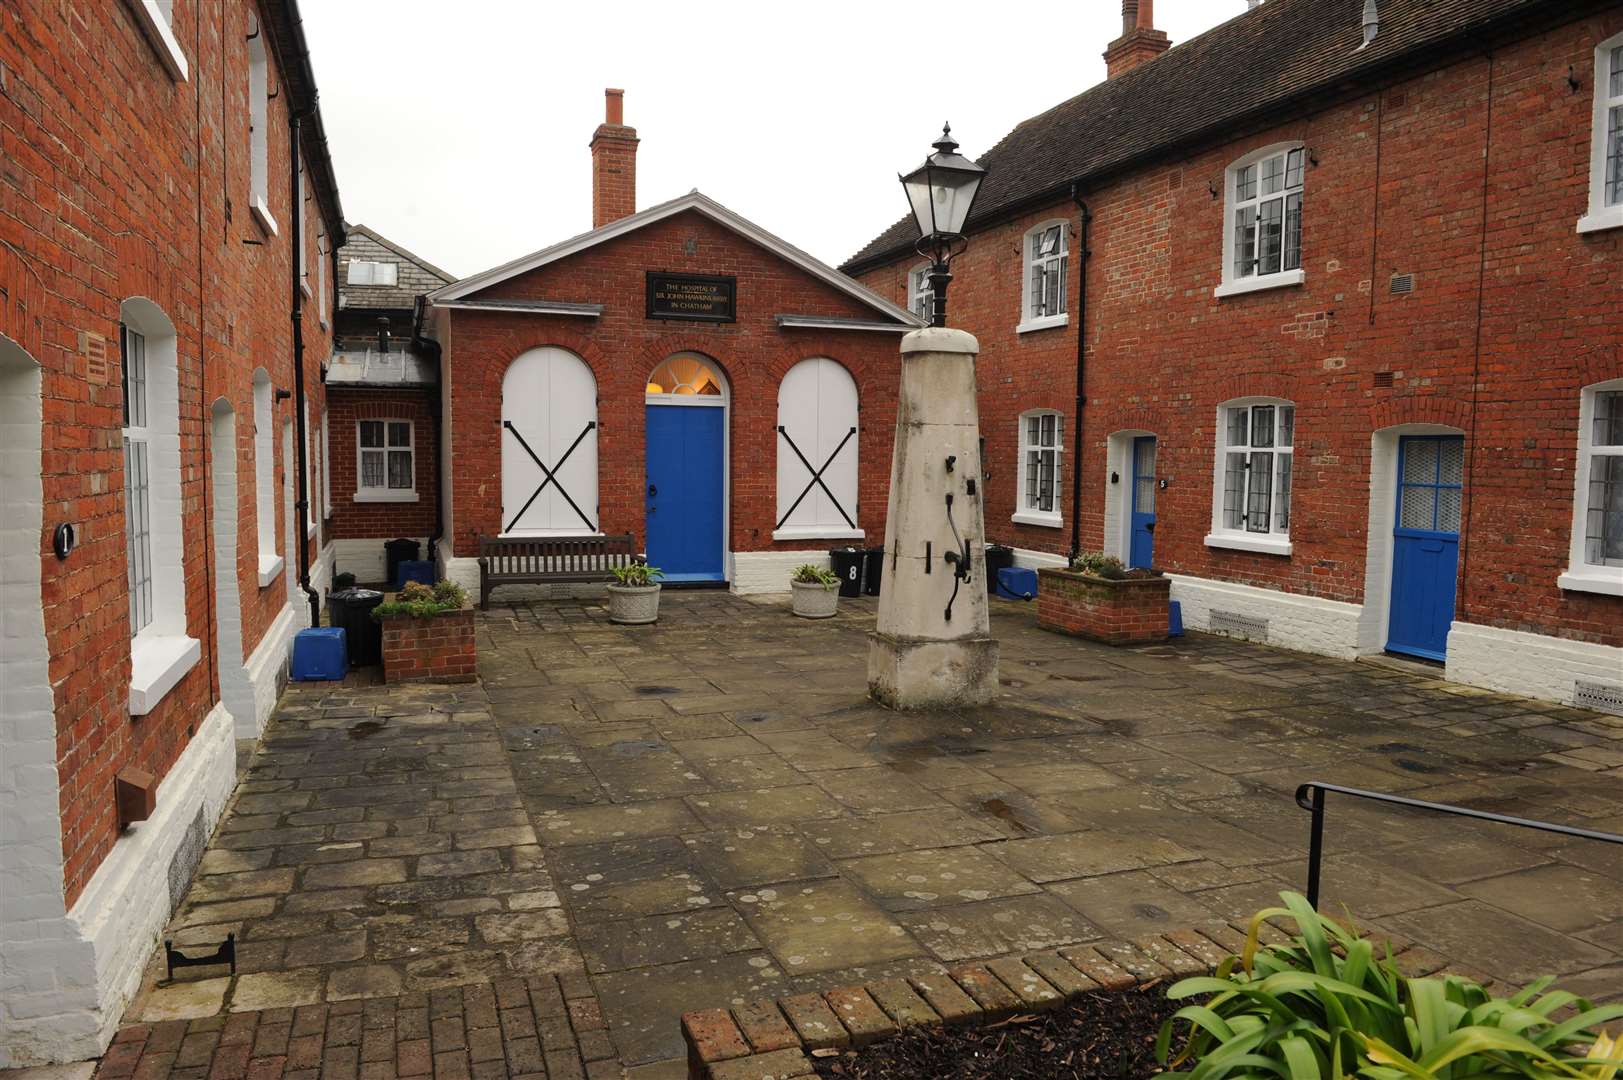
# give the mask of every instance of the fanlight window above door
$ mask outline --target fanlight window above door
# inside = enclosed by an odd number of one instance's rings
[[[690,353],[678,353],[664,360],[648,378],[646,389],[647,395],[665,395],[723,397],[725,382],[704,357]]]

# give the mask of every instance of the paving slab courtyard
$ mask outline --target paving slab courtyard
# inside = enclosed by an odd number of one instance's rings
[[[519,1031],[519,1055],[556,1051],[553,1074],[607,1075],[609,1050],[634,1076],[681,1076],[681,1012],[898,975],[919,975],[971,960],[1242,919],[1305,881],[1307,820],[1292,795],[1309,778],[1614,831],[1623,829],[1623,719],[1451,686],[1428,672],[1322,659],[1197,633],[1163,646],[1117,650],[1039,631],[1030,606],[994,603],[1004,694],[991,708],[929,714],[891,714],[866,700],[864,663],[874,601],[845,601],[834,621],[797,621],[778,600],[666,590],[657,626],[615,627],[591,600],[498,601],[479,621],[480,683],[452,688],[317,684],[290,687],[171,927],[178,947],[206,947],[237,934],[239,970],[195,969],[160,987],[158,964],[126,1020],[223,1026],[236,1014],[349,1017],[412,1015],[481,1010],[507,1024],[506,1000],[551,1001],[554,1034]],[[1623,848],[1331,800],[1324,907],[1401,936],[1449,961],[1513,984],[1553,972],[1575,991],[1623,997]],[[477,1065],[469,1019],[445,1060],[451,1073]],[[587,1023],[558,1026],[565,997]],[[410,1074],[396,1057],[369,1075]],[[524,1023],[546,1025],[535,1004]]]

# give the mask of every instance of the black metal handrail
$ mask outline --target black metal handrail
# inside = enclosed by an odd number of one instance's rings
[[[1318,906],[1326,793],[1331,792],[1363,799],[1530,829],[1611,843],[1623,844],[1623,835],[1498,814],[1451,805],[1424,801],[1395,795],[1315,781],[1310,781],[1299,786],[1295,794],[1296,804],[1312,813],[1307,893],[1308,902],[1316,910]]]

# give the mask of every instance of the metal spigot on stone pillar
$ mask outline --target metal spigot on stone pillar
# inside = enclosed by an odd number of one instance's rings
[[[900,710],[986,704],[997,694],[998,643],[990,636],[985,572],[980,449],[975,371],[978,343],[971,334],[946,328],[946,301],[951,259],[966,246],[962,233],[985,170],[960,154],[946,125],[925,163],[901,179],[920,230],[919,251],[932,259],[930,282],[934,294],[931,326],[910,332],[902,339],[900,386],[887,515],[884,582],[869,657],[869,693],[882,704]]]
[[[998,689],[998,642],[991,637],[985,573],[980,448],[975,372],[978,343],[972,335],[940,326],[911,331],[902,341],[900,389],[887,518],[884,585],[869,654],[869,692],[880,703],[899,710],[986,704]]]

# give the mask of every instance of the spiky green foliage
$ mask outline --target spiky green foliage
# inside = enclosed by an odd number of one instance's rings
[[[795,569],[791,576],[791,581],[797,583],[822,585],[825,589],[839,586],[840,578],[830,570],[811,564],[803,564]]]
[[[643,587],[655,584],[663,577],[663,572],[660,568],[648,565],[644,562],[635,562],[628,565],[611,567],[611,572],[620,586]]]
[[[1178,1069],[1189,1065],[1192,1080],[1234,1080],[1278,1077],[1287,1080],[1484,1080],[1495,1077],[1596,1080],[1615,1080],[1623,1061],[1623,1047],[1600,1030],[1601,1025],[1623,1016],[1623,1004],[1599,1007],[1571,993],[1549,989],[1552,979],[1542,979],[1509,998],[1496,998],[1478,983],[1459,976],[1408,978],[1367,937],[1315,912],[1302,895],[1282,892],[1283,907],[1262,910],[1253,918],[1243,954],[1225,961],[1214,976],[1181,980],[1167,991],[1171,999],[1205,997],[1204,1002],[1183,1007],[1162,1027],[1157,1044],[1158,1059]],[[1261,925],[1277,917],[1296,923],[1297,933],[1286,943],[1259,948]],[[1181,1050],[1172,1055],[1173,1037],[1181,1030],[1188,1033]]]
[[[408,582],[399,591],[394,599],[383,603],[374,608],[372,613],[375,618],[392,615],[406,615],[421,618],[461,609],[466,603],[466,591],[455,582],[443,580],[431,586],[418,582]]]

